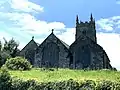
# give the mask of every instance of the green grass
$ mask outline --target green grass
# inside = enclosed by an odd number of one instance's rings
[[[118,81],[120,81],[120,72],[116,71],[102,70],[92,71],[76,70],[64,69],[60,69],[57,71],[58,70],[52,71],[41,71],[41,69],[33,69],[29,71],[9,71],[12,77],[14,77],[19,78],[24,80],[33,79],[40,82],[56,81],[61,81],[71,79],[78,81],[78,82],[82,80],[95,80],[93,81],[103,80]]]

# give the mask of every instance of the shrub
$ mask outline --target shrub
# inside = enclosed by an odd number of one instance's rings
[[[31,65],[29,61],[26,61],[28,60],[21,57],[14,57],[16,58],[11,58],[7,60],[4,66],[9,69],[12,70],[30,70],[32,66]]]
[[[83,82],[82,82],[80,86],[81,89],[83,90],[87,90],[87,89],[91,90],[95,90],[96,83],[92,80],[87,80]]]
[[[98,81],[98,83],[94,81],[90,80],[88,80],[80,82],[75,81],[71,79],[65,81],[55,82],[43,82],[39,83],[34,80],[30,80],[24,81],[20,79],[13,79],[13,77],[11,81],[11,78],[8,72],[4,71],[1,73],[0,74],[0,90],[120,90],[120,84],[119,82],[103,81]]]
[[[114,88],[114,84],[115,85],[113,82],[104,80],[102,81],[100,81],[97,86],[96,89],[99,90],[117,90],[115,89],[111,89]]]
[[[28,90],[32,89],[30,90],[36,90],[31,88],[33,88],[37,85],[36,84],[35,80],[30,80],[24,81],[20,79],[16,79],[12,81],[12,90],[26,90],[30,89]]]
[[[2,69],[0,73],[0,90],[11,90],[12,82],[11,76],[10,75],[6,69]]]

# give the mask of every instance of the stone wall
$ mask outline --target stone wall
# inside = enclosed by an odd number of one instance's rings
[[[90,51],[90,56],[91,54],[89,61],[90,59],[90,65],[87,67],[93,69],[97,69],[108,68],[108,66],[110,70],[110,62],[109,58],[108,58],[106,53],[101,46],[91,40],[91,39],[84,37],[81,36],[78,40],[77,40],[70,46],[70,50],[73,55],[73,68],[80,68],[81,69],[86,67],[84,67],[85,63],[82,62],[76,63],[76,58],[74,57],[78,56],[81,57],[80,53],[80,49],[78,54],[77,52],[76,54],[76,52],[78,49],[83,47],[84,46],[88,46],[88,48]],[[87,51],[86,53],[88,53]]]
[[[68,68],[69,66],[69,58],[67,58],[69,51],[67,48],[68,47],[65,47],[63,43],[53,34],[50,34],[43,42],[39,47],[38,49],[37,47],[35,58],[35,62],[34,66],[41,67],[43,67],[42,61],[43,57],[42,59],[43,52],[44,51],[42,51],[44,47],[50,43],[55,43],[59,48],[59,56],[58,65],[59,63],[58,67],[63,68]]]
[[[28,61],[31,61],[29,62],[33,65],[34,64],[34,60],[35,50],[38,46],[37,45],[34,41],[35,40],[31,40],[20,52],[19,56],[21,56],[25,57]]]

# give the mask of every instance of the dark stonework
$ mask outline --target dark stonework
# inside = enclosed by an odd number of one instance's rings
[[[59,48],[57,44],[53,42],[48,43],[45,47],[44,47],[42,51],[43,53],[42,60],[41,61],[43,65],[47,65],[45,64],[47,63],[49,67],[53,67],[58,66],[59,58]]]
[[[69,57],[67,57],[69,53],[69,48],[68,48],[69,46],[59,39],[52,33],[43,41],[43,43],[36,49],[35,60],[34,66],[41,67],[58,67],[65,68],[69,68]]]
[[[88,21],[84,22],[80,21],[80,23],[77,15],[76,22],[76,33],[75,37],[76,39],[80,37],[79,36],[83,34],[84,35],[88,37],[94,41],[95,43],[96,41],[96,34],[95,25],[95,21],[92,16],[92,15],[91,13],[90,21],[86,22]]]
[[[88,37],[87,37],[83,35],[82,37],[82,35],[70,46],[70,50],[73,56],[73,68],[83,69],[84,68],[98,69],[102,69],[107,68],[105,69],[110,69],[113,67],[111,67],[109,59],[106,53],[101,46],[100,46],[95,42]]]
[[[112,69],[112,67],[110,63],[110,61],[105,51],[101,46],[97,44],[96,31],[95,25],[95,21],[92,16],[92,13],[89,22],[79,22],[78,16],[77,15],[76,22],[76,28],[75,41],[69,46],[64,42],[56,37],[53,32],[53,28],[52,31],[52,32],[38,47],[37,45],[33,39],[26,45],[20,53],[21,56],[23,56],[29,60],[34,66],[35,67],[48,67],[52,68],[53,67],[78,69],[83,69],[87,68],[92,69]]]
[[[33,36],[32,39],[20,52],[20,56],[26,57],[25,58],[29,61],[30,61],[31,64],[34,64],[35,51],[38,46],[36,42],[35,43]]]

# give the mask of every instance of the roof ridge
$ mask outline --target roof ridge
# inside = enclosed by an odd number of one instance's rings
[[[26,48],[32,41],[38,46],[36,42],[32,39],[33,40],[31,40],[26,44],[24,48],[20,50],[20,52]]]
[[[48,39],[48,37],[52,35],[56,37],[54,38],[56,38],[68,49],[69,49],[69,45],[65,43],[65,42],[61,40],[53,33],[49,34],[51,35],[48,35],[47,39],[46,37],[45,40],[37,47],[39,48],[44,42],[44,41]]]
[[[52,34],[59,40],[60,40],[61,43],[68,49],[69,49],[69,45],[67,44],[56,36],[53,32]]]

